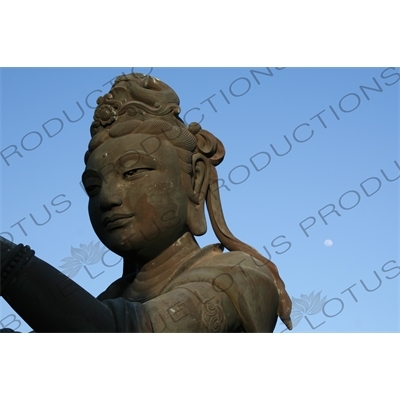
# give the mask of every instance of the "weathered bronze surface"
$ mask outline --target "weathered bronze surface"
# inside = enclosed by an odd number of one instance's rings
[[[278,315],[291,330],[290,314],[291,303],[275,265],[231,233],[224,220],[219,194],[216,167],[224,159],[225,151],[221,142],[197,123],[186,126],[179,117],[179,98],[171,88],[155,78],[139,74],[130,74],[117,78],[110,92],[99,99],[91,129],[92,138],[85,156],[86,167],[82,179],[89,197],[89,215],[95,232],[104,245],[124,259],[123,275],[96,298],[57,270],[35,256],[28,246],[15,245],[5,239],[1,238],[1,295],[36,332],[273,332]],[[201,249],[194,238],[206,232],[205,207],[206,204],[213,230],[221,243]],[[224,253],[224,246],[230,251]]]

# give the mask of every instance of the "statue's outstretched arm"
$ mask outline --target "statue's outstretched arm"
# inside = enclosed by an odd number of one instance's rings
[[[1,295],[10,305],[32,328],[36,332],[115,332],[117,328],[112,310],[62,273],[34,255],[34,251],[27,246],[16,245],[0,236],[1,250]]]

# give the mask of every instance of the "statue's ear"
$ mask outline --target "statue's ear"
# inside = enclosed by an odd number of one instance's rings
[[[193,235],[199,236],[204,234],[207,229],[204,211],[204,205],[209,185],[210,175],[210,166],[209,161],[203,154],[195,154],[192,158],[192,169],[193,173],[192,182],[188,206],[187,221],[189,228]]]

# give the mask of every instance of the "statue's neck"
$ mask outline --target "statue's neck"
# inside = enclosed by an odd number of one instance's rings
[[[131,273],[129,286],[125,289],[123,297],[132,301],[145,301],[159,294],[172,279],[181,272],[181,269],[184,268],[184,262],[200,250],[198,245],[191,233],[188,232],[183,235],[169,247],[159,255],[152,260],[135,271]],[[124,264],[124,274],[129,271],[130,266]]]

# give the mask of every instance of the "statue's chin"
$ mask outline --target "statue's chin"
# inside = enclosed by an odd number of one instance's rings
[[[128,236],[123,230],[114,229],[102,236],[100,239],[107,248],[116,254],[126,259],[129,259],[144,264],[157,256],[174,243],[181,236],[176,231],[175,235],[171,232],[156,232],[151,235],[149,231],[147,236],[140,232],[136,232],[130,231]]]

